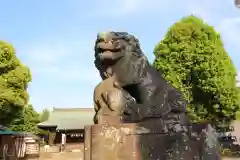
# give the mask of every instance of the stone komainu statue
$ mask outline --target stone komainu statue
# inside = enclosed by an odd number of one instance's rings
[[[203,137],[210,140],[205,141],[198,151],[198,155],[192,154],[192,150],[190,144],[190,140],[195,136],[191,136],[189,124],[186,114],[186,102],[179,90],[175,88],[165,80],[161,73],[151,66],[142,51],[138,40],[133,36],[125,32],[109,32],[98,35],[95,46],[95,65],[99,72],[103,80],[95,89],[94,94],[94,104],[96,112],[95,119],[95,123],[98,123],[97,115],[118,115],[123,116],[126,122],[145,122],[151,124],[161,121],[163,125],[161,125],[163,132],[169,135],[170,142],[175,139],[176,143],[166,143],[170,145],[166,147],[166,155],[164,159],[179,159],[183,158],[188,159],[218,159],[218,151],[214,140],[217,138],[207,133],[202,136]],[[213,133],[211,129],[206,130]]]
[[[186,102],[179,91],[176,89],[163,78],[162,74],[149,64],[148,60],[142,52],[140,45],[138,41],[135,37],[124,32],[110,32],[105,35],[99,35],[96,41],[95,50],[95,63],[103,79],[105,79],[108,77],[112,77],[116,87],[121,88],[126,91],[136,100],[136,104],[132,104],[125,108],[127,113],[132,112],[132,114],[137,114],[138,119],[135,119],[135,121],[144,120],[142,119],[157,117],[163,117],[169,113],[185,113],[186,109]]]

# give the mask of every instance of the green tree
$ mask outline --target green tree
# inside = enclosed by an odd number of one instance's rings
[[[39,114],[35,111],[32,105],[28,105],[28,106],[24,108],[24,110],[20,116],[14,120],[10,126],[10,129],[14,131],[23,132],[31,132],[35,134],[38,134],[40,131],[40,129],[38,129],[37,124],[40,123],[40,118]]]
[[[236,113],[236,118],[237,120],[240,120],[240,110],[239,111],[237,111],[237,113]],[[239,92],[238,92],[240,94],[240,87],[239,87],[239,84],[237,88]],[[240,98],[239,98],[239,101],[238,104],[240,104]],[[238,82],[239,83],[239,81]],[[240,96],[240,95],[239,95]]]
[[[13,119],[22,112],[25,106],[27,105],[28,101],[28,95],[27,90],[28,84],[31,80],[31,75],[29,69],[21,63],[19,59],[17,57],[14,48],[9,44],[5,42],[1,41],[0,42],[0,124],[5,125],[6,125],[10,124]]]
[[[204,21],[192,15],[183,18],[172,26],[169,29],[164,38],[154,49],[155,59],[153,64],[158,70],[162,72],[166,79],[183,93],[189,104],[187,108],[189,117],[193,120],[196,121],[208,120],[216,122],[228,122],[235,118],[236,111],[239,110],[239,91],[236,87],[236,71],[232,62],[224,48],[220,35],[215,31],[213,27],[203,22]]]
[[[40,121],[43,122],[48,120],[50,113],[49,109],[45,108],[40,114]]]

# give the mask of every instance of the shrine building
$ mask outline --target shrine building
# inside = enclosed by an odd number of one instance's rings
[[[84,138],[84,126],[94,124],[93,120],[94,114],[95,112],[93,108],[53,108],[53,111],[51,112],[48,120],[44,122],[38,124],[38,127],[49,132],[48,136],[45,139],[49,145],[61,143],[61,139],[63,132],[66,136],[66,143],[68,143],[83,142]]]

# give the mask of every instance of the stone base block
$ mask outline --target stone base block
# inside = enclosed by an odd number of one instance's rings
[[[156,123],[145,122],[147,123],[127,123],[121,124],[117,123],[107,124],[99,124],[85,127],[84,160],[182,160],[180,159],[189,160],[200,160],[202,157],[205,160],[220,160],[220,157],[218,151],[215,146],[217,142],[211,141],[211,137],[208,137],[208,133],[207,124],[202,124],[200,125],[196,124],[191,127],[190,126],[191,132],[181,132],[173,134],[167,133],[159,126],[161,125],[160,121],[153,121]]]

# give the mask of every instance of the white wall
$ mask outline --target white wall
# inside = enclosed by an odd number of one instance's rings
[[[232,122],[232,124],[233,128],[234,126],[234,131],[232,132],[231,133],[232,136],[236,136],[237,140],[237,144],[240,144],[240,121],[239,120],[237,121],[238,120]]]

